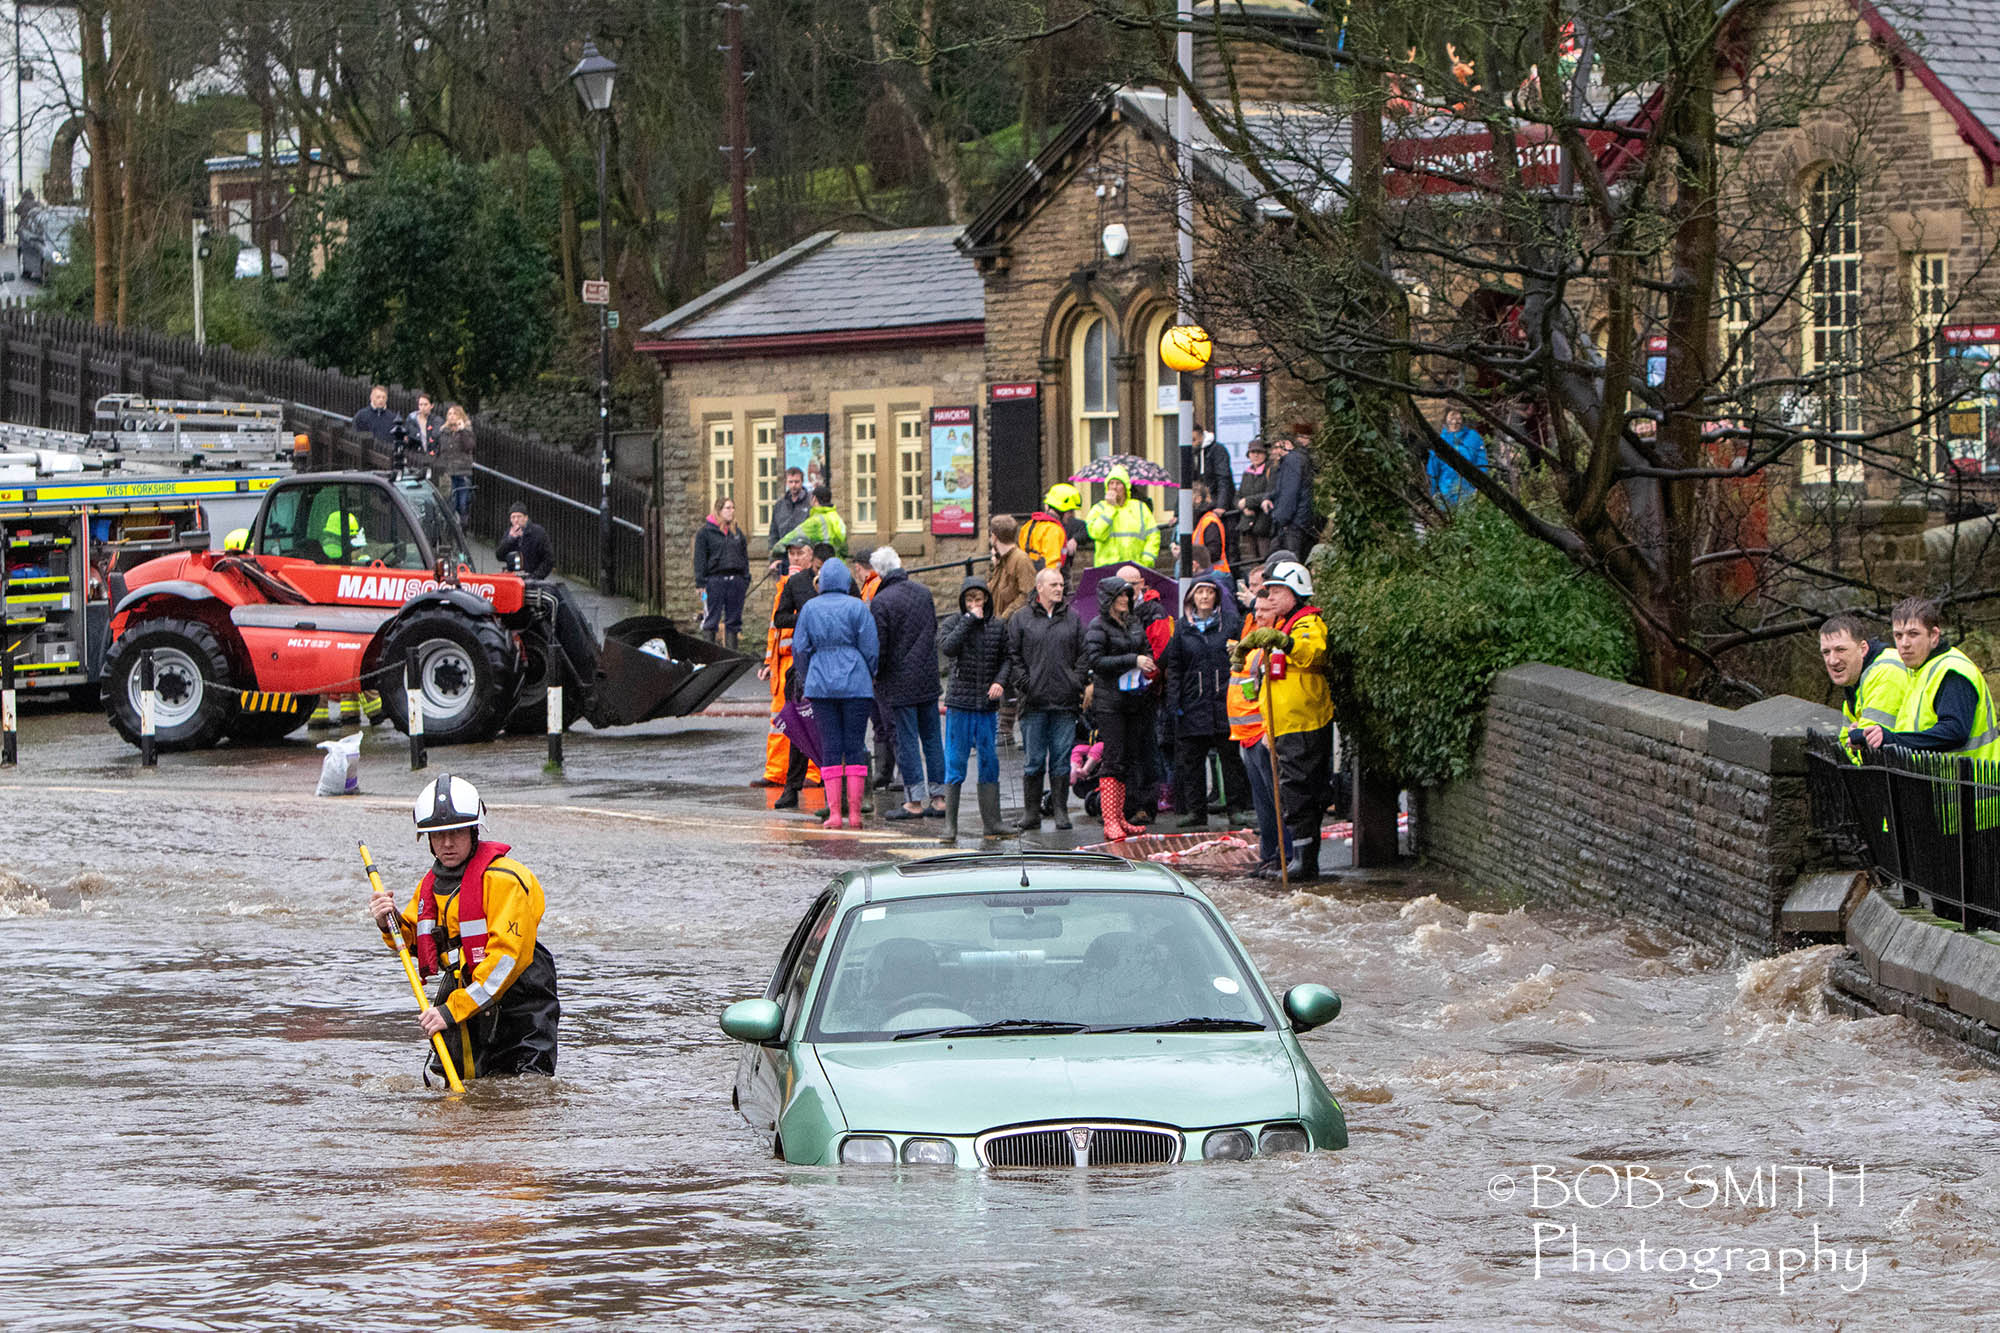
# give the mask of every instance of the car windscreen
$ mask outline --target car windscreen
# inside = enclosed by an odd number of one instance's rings
[[[1037,891],[927,897],[856,906],[847,912],[820,981],[807,1039],[816,1042],[873,1041],[920,1034],[976,1035],[967,1029],[1031,1032],[1037,1023],[1068,1032],[1181,1026],[1189,1031],[1267,1028],[1271,1020],[1254,975],[1209,908],[1189,897],[1166,893]]]
[[[427,481],[398,481],[398,487],[417,515],[422,529],[433,551],[440,556],[450,558],[454,564],[463,564],[476,569],[468,547],[454,516]]]

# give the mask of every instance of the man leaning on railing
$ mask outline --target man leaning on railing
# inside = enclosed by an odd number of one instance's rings
[[[1828,618],[1820,627],[1819,640],[1823,663],[1832,682],[1842,690],[1842,712],[1849,725],[1842,730],[1842,740],[1853,763],[1862,762],[1857,730],[1868,725],[1894,727],[1913,678],[1891,642],[1868,640],[1860,618],[1845,612]]]
[[[1892,631],[1898,655],[1913,676],[1892,728],[1872,721],[1858,729],[1862,742],[1872,749],[1888,745],[1910,750],[1953,754],[1975,760],[2000,760],[2000,721],[1996,721],[1993,699],[1981,670],[1958,647],[1944,645],[1940,611],[1935,602],[1921,598],[1907,598],[1892,610]]]

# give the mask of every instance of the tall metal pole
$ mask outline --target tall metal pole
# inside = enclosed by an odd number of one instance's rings
[[[15,199],[17,205],[25,192],[25,171],[23,105],[21,86],[22,79],[21,28],[20,0],[16,0],[13,9],[13,37],[15,96],[14,108],[17,177]]]
[[[730,159],[730,223],[731,237],[730,260],[725,276],[734,277],[746,270],[748,236],[747,193],[748,130],[743,52],[743,15],[748,5],[724,0],[726,59],[725,109]]]
[[[1176,222],[1178,237],[1177,324],[1192,324],[1191,291],[1194,274],[1192,105],[1184,84],[1193,78],[1193,0],[1178,0],[1176,57],[1182,86],[1176,95],[1174,131],[1176,154]],[[1192,487],[1197,471],[1193,441],[1194,407],[1194,375],[1181,372],[1178,411],[1179,469],[1178,521],[1180,536],[1180,573],[1183,596],[1193,576],[1193,533],[1194,521]],[[1152,348],[1149,353],[1158,358],[1159,348]]]
[[[609,328],[609,304],[599,305],[600,341],[599,390],[601,483],[599,522],[600,566],[599,589],[607,595],[613,593],[613,531],[611,505],[612,449],[610,423]],[[600,278],[609,282],[607,236],[609,226],[607,192],[607,154],[609,109],[599,113],[599,133],[597,175],[598,201],[598,251]]]
[[[204,269],[202,254],[202,219],[196,216],[191,223],[191,245],[194,339],[198,346],[205,346]]]

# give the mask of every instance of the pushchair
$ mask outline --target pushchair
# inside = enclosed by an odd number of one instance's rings
[[[1087,817],[1101,819],[1101,795],[1098,789],[1103,745],[1089,716],[1085,714],[1080,724],[1077,743],[1071,749],[1069,769],[1070,793],[1080,801]],[[1053,795],[1045,794],[1043,798],[1043,815],[1053,815]]]

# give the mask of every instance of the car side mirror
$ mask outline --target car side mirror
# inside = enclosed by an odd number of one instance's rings
[[[725,1034],[738,1041],[754,1044],[762,1044],[774,1040],[782,1029],[783,1015],[778,1003],[767,999],[752,999],[731,1004],[722,1014],[720,1024]]]
[[[1284,995],[1283,1005],[1295,1032],[1303,1032],[1331,1022],[1339,1015],[1342,1005],[1340,997],[1332,990],[1322,985],[1308,983],[1295,986]]]

